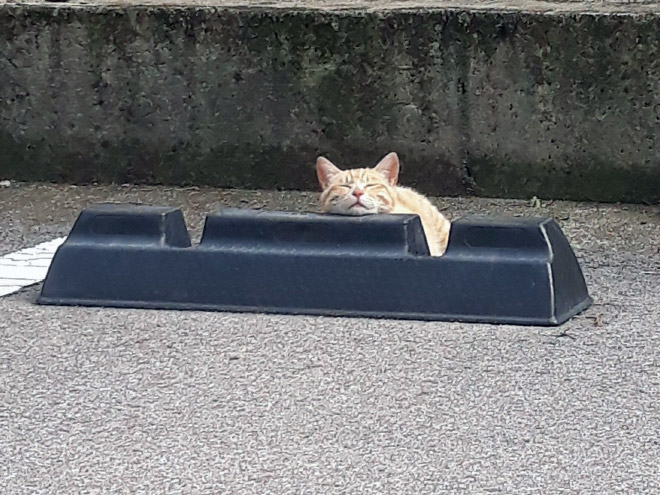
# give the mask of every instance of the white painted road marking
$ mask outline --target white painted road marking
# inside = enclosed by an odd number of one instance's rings
[[[16,292],[21,289],[28,286],[42,281],[46,275],[52,259],[57,249],[64,241],[67,237],[61,237],[35,246],[4,255],[0,257],[0,297]]]

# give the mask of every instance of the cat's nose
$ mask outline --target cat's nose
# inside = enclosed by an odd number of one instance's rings
[[[352,193],[356,198],[360,198],[364,193],[364,191],[360,189],[354,189]]]

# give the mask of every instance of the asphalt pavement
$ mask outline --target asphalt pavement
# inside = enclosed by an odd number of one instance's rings
[[[34,305],[38,285],[0,300],[0,494],[154,493],[301,494],[311,493],[660,494],[660,208],[656,205],[608,205],[486,199],[437,198],[436,202],[451,219],[470,213],[555,216],[577,253],[595,304],[560,328],[230,313],[43,307]],[[317,195],[309,193],[122,186],[86,187],[16,184],[0,190],[0,255],[66,234],[83,206],[100,201],[129,201],[182,207],[196,239],[205,214],[225,205],[291,210],[314,210]]]

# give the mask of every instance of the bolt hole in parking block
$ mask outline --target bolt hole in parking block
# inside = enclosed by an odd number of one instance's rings
[[[166,207],[106,204],[83,209],[67,239],[56,252],[38,299],[39,304],[196,310],[211,310],[395,318],[537,325],[559,325],[592,304],[581,270],[570,245],[555,221],[549,218],[506,218],[470,216],[453,221],[447,252],[441,257],[430,257],[421,223],[417,215],[377,215],[354,217],[227,208],[207,216],[200,244],[193,247],[180,209]]]

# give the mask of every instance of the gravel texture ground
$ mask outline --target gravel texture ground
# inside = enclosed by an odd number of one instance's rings
[[[381,320],[213,313],[40,307],[33,304],[38,286],[0,300],[0,483],[2,494],[69,493],[394,493],[549,494],[660,493],[660,331],[660,209],[656,206],[640,206],[439,198],[436,203],[452,218],[469,213],[555,216],[575,248],[596,304],[559,329]],[[127,187],[80,187],[16,184],[0,190],[0,252],[4,253],[67,233],[80,208],[97,201],[137,201],[182,207],[196,237],[204,214],[224,205],[293,210],[314,210],[317,196],[311,193]]]

